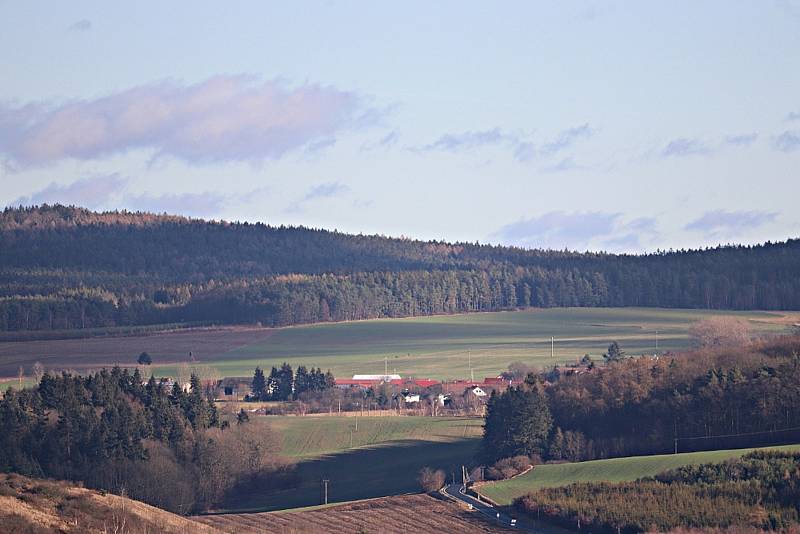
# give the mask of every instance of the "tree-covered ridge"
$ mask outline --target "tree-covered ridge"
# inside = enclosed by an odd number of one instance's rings
[[[678,528],[698,529],[740,527],[773,530],[786,530],[796,526],[800,518],[800,453],[756,452],[724,463],[689,466],[661,474],[654,478],[616,484],[602,483],[585,483],[539,490],[515,501],[515,507],[521,512],[568,527],[608,533],[665,532]]]
[[[551,383],[542,390],[524,385],[491,397],[488,404],[483,445],[483,459],[490,463],[504,457],[537,454],[547,459],[577,461],[601,458],[706,450],[739,448],[796,442],[800,434],[800,338],[795,336],[754,343],[750,345],[706,349],[655,358],[632,358],[609,362],[606,367],[595,367],[588,372],[561,375],[558,370],[548,373]],[[525,383],[536,384],[536,377],[530,375]]]
[[[0,217],[0,331],[65,329],[183,322],[258,323],[270,325],[496,310],[530,306],[644,306],[724,309],[800,309],[800,240],[754,246],[733,246],[697,251],[664,252],[639,256],[535,250],[465,243],[450,243],[358,235],[298,227],[275,227],[263,224],[211,222],[172,216],[122,212],[96,213],[78,208],[44,206],[33,208],[6,209]]]
[[[177,384],[169,385],[151,378],[144,383],[138,371],[115,369],[82,376],[65,373],[55,375],[45,374],[37,387],[20,391],[8,390],[0,401],[0,472],[14,472],[30,476],[80,481],[92,487],[126,494],[163,508],[184,513],[218,504],[233,486],[258,480],[275,472],[276,448],[271,435],[251,429],[246,425],[229,426],[227,421],[221,423],[215,406],[208,398],[199,379],[193,375],[187,391]]]

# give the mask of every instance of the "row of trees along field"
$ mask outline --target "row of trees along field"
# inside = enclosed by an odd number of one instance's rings
[[[321,393],[335,386],[335,378],[330,371],[323,373],[320,368],[308,370],[306,366],[300,365],[295,374],[290,364],[284,362],[280,368],[273,366],[268,377],[264,373],[258,366],[255,370],[252,382],[252,393],[251,400],[258,401],[279,401],[296,400],[308,397],[308,394]]]
[[[277,438],[263,429],[254,430],[242,416],[234,426],[221,422],[214,404],[204,397],[200,381],[193,374],[190,391],[185,391],[177,385],[169,387],[153,378],[143,384],[140,372],[116,369],[83,376],[45,374],[37,387],[20,391],[8,390],[0,402],[0,471],[20,473],[31,476],[81,481],[91,487],[122,493],[162,508],[181,513],[205,509],[220,504],[229,492],[256,484],[262,487],[280,483],[287,474],[277,456]]]
[[[99,213],[63,206],[5,209],[0,215],[0,331],[50,330],[188,322],[253,323],[276,325],[506,309],[531,306],[647,306],[725,309],[800,309],[800,240],[756,246],[728,246],[705,250],[660,252],[640,256],[536,250],[465,243],[428,242],[259,224],[212,222],[162,215],[120,212]]]
[[[800,523],[800,453],[757,452],[723,463],[688,466],[663,473],[655,477],[626,483],[584,483],[555,488],[542,489],[516,500],[514,506],[518,511],[574,529],[613,534],[643,532],[670,532],[674,529],[726,529],[731,527],[786,531]]]
[[[700,348],[687,353],[657,357],[619,358],[585,373],[562,375],[546,388],[539,376],[531,374],[523,385],[491,396],[488,402],[482,460],[488,464],[505,457],[536,454],[552,460],[578,460],[680,451],[721,449],[797,442],[800,438],[800,336],[787,336],[733,346]]]

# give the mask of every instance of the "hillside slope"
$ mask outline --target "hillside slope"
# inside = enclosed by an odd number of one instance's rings
[[[272,325],[499,310],[522,307],[585,306],[643,306],[724,309],[800,309],[800,239],[749,247],[734,246],[636,256],[523,249],[465,243],[430,242],[348,234],[324,230],[196,220],[173,216],[123,212],[99,213],[61,205],[8,209],[0,213],[0,331],[81,329],[164,323],[257,323]]]
[[[127,534],[163,533],[176,534],[191,532],[200,534],[218,532],[215,528],[130,499],[77,487],[65,482],[32,479],[16,475],[0,474],[0,529],[4,532],[25,532],[33,534],[60,533],[96,533],[123,532]]]
[[[654,476],[662,472],[684,466],[719,462],[740,457],[755,450],[800,451],[800,444],[775,447],[708,451],[662,455],[643,456],[605,459],[581,462],[539,465],[524,475],[507,480],[485,483],[480,486],[479,492],[501,505],[509,505],[517,498],[539,489],[565,486],[570,484],[582,482],[618,482],[633,481],[643,477]]]

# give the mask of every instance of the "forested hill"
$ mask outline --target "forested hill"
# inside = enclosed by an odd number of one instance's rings
[[[535,250],[464,243],[453,244],[244,223],[210,222],[175,216],[122,212],[95,213],[84,209],[60,206],[6,209],[0,216],[0,330],[44,330],[178,322],[261,323],[267,325],[494,310],[531,306],[647,306],[736,309],[800,309],[800,240],[751,247],[737,246],[636,256]]]

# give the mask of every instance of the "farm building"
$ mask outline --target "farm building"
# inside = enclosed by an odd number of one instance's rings
[[[519,381],[512,380],[501,377],[486,377],[482,382],[465,380],[459,380],[442,383],[444,393],[460,395],[464,394],[468,389],[479,388],[486,395],[496,390],[502,391],[511,386],[520,385]]]
[[[401,376],[397,374],[385,374],[381,375],[361,374],[357,374],[352,377],[352,380],[361,381],[384,382],[391,382],[395,380],[401,380]]]
[[[411,393],[402,395],[403,400],[406,404],[419,403],[420,401],[420,395],[418,394],[409,394]]]
[[[252,378],[246,377],[227,377],[220,380],[217,389],[217,400],[226,401],[238,401],[243,399],[247,394],[251,393],[252,387]]]
[[[336,379],[335,382],[336,387],[344,389],[354,387],[366,390],[366,389],[378,387],[382,384],[389,384],[393,389],[402,390],[420,390],[439,385],[440,382],[430,379],[417,379],[409,378],[403,379],[400,375],[394,374],[392,375],[354,375],[352,379]]]
[[[473,395],[478,398],[483,398],[487,396],[487,394],[481,387],[476,385],[477,386],[468,387],[464,393],[465,395],[469,394]]]

